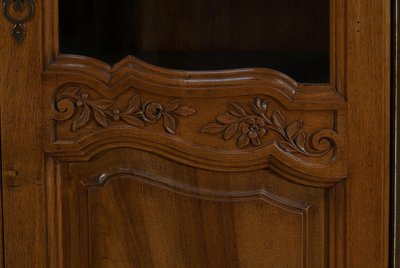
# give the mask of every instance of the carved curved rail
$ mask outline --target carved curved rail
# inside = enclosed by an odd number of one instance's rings
[[[153,100],[148,100],[142,103],[140,95],[134,95],[127,102],[126,109],[122,110],[109,108],[115,103],[109,99],[100,99],[92,100],[88,94],[80,92],[82,88],[70,86],[55,96],[53,108],[55,112],[54,118],[59,121],[70,120],[76,112],[78,113],[71,124],[71,128],[74,133],[88,124],[91,119],[103,128],[108,128],[110,125],[109,121],[124,121],[125,126],[145,127],[145,123],[155,123],[162,119],[165,130],[171,134],[176,134],[177,122],[175,116],[190,116],[197,112],[191,106],[183,105],[181,99],[175,99],[163,105]],[[270,131],[275,131],[281,136],[281,140],[276,141],[280,148],[289,153],[298,153],[306,156],[319,157],[335,150],[336,142],[328,137],[322,137],[317,141],[326,140],[327,144],[326,148],[318,150],[318,145],[312,137],[308,138],[306,133],[303,129],[303,123],[302,119],[291,122],[286,122],[284,115],[277,109],[268,114],[268,100],[262,100],[257,97],[251,107],[253,112],[249,113],[237,103],[230,103],[228,111],[216,117],[216,122],[207,125],[201,129],[201,133],[223,133],[223,138],[228,141],[237,135],[237,147],[242,148],[249,145],[261,146],[263,137]]]
[[[44,73],[43,79],[44,83],[45,144],[46,152],[61,160],[72,161],[85,161],[106,150],[124,147],[149,151],[185,164],[206,169],[225,171],[240,171],[267,168],[302,184],[325,185],[334,183],[346,178],[346,102],[330,85],[305,85],[298,83],[281,73],[267,69],[247,69],[212,72],[190,72],[169,70],[153,66],[129,56],[112,67],[93,59],[78,56],[62,55]]]
[[[133,132],[128,129],[111,129],[97,132],[87,137],[82,138],[78,143],[67,144],[63,143],[50,145],[45,151],[60,161],[88,161],[93,157],[109,150],[121,148],[128,148],[150,152],[190,166],[211,170],[229,172],[238,172],[263,169],[267,168],[273,171],[282,177],[301,184],[315,186],[329,186],[337,182],[342,181],[345,177],[345,168],[340,162],[336,162],[329,165],[310,163],[306,161],[302,161],[294,160],[292,156],[287,154],[273,144],[260,148],[255,151],[236,152],[223,150],[216,151],[209,148],[201,147],[193,147],[192,143],[182,141],[176,138],[164,139],[157,133],[150,133],[144,130],[138,129]]]

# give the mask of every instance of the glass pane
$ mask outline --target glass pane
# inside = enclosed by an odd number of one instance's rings
[[[60,0],[60,47],[61,53],[77,54],[95,57],[110,64],[114,64],[127,55],[133,55],[152,64],[168,68],[190,70],[213,70],[252,67],[266,67],[281,71],[302,82],[327,82],[329,78],[329,0],[165,0]]]

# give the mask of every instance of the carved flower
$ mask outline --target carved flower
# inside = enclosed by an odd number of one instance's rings
[[[116,121],[120,120],[120,114],[121,114],[120,110],[117,109],[113,111],[113,120]]]
[[[143,107],[144,114],[144,118],[147,122],[154,123],[156,122],[162,117],[163,113],[163,108],[161,104],[154,101],[148,101],[150,102],[146,102]]]
[[[242,134],[239,138],[238,142],[240,147],[246,146],[250,141],[253,145],[257,146],[261,145],[261,138],[266,135],[267,130],[265,129],[266,125],[265,121],[260,118],[250,118],[243,123],[241,128]]]
[[[328,146],[320,150],[314,149],[312,138],[309,137],[303,128],[303,121],[299,120],[288,122],[280,111],[274,108],[270,113],[268,100],[263,100],[257,97],[251,105],[252,113],[248,113],[241,105],[234,103],[228,103],[228,111],[215,117],[215,121],[205,126],[201,131],[203,133],[217,134],[222,133],[222,137],[227,141],[237,136],[237,147],[243,148],[249,145],[258,146],[262,145],[262,139],[270,130],[278,134],[281,138],[273,140],[273,144],[277,145],[280,149],[288,153],[296,153],[313,157],[323,156],[329,152],[334,152],[336,145],[334,141],[329,137],[320,138],[320,142],[323,139],[327,140]]]

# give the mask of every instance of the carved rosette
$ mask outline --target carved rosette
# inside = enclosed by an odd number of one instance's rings
[[[303,128],[303,121],[299,120],[288,122],[280,111],[275,109],[270,112],[268,100],[262,100],[257,97],[251,105],[251,113],[247,112],[242,106],[235,103],[229,103],[227,112],[217,116],[215,121],[205,126],[200,132],[206,133],[217,134],[221,133],[224,140],[230,140],[235,138],[238,148],[243,148],[253,146],[261,146],[265,137],[267,137],[270,131],[276,132],[282,139],[273,141],[286,152],[291,153],[295,153],[307,156],[317,157],[322,156],[333,150],[336,146],[334,141],[327,137],[319,139],[324,139],[328,141],[328,146],[320,151],[313,146],[313,138],[306,133]]]
[[[71,124],[71,130],[75,132],[84,127],[92,120],[102,127],[105,128],[109,127],[111,121],[121,121],[128,125],[138,127],[145,127],[146,123],[154,124],[162,120],[165,130],[171,134],[175,134],[177,127],[177,116],[181,116],[185,117],[193,115],[196,111],[191,107],[186,105],[182,105],[182,101],[178,99],[173,100],[164,105],[154,100],[145,100],[143,103],[140,95],[134,95],[128,101],[124,110],[116,109],[113,100],[103,98],[93,99],[87,93],[82,91],[80,87],[68,87],[57,94],[55,102],[55,111],[61,116],[59,121],[63,121],[74,118]]]

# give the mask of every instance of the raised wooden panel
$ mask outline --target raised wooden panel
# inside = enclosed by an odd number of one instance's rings
[[[248,201],[244,198],[241,202],[230,202],[203,200],[185,197],[170,192],[157,189],[132,181],[137,178],[133,177],[118,178],[103,188],[89,191],[91,261],[92,267],[181,267],[184,262],[199,267],[259,267],[263,265],[301,267],[307,262],[307,224],[307,208],[282,208],[263,201]],[[285,251],[281,250],[281,245],[285,245]]]
[[[335,253],[335,239],[344,233],[339,223],[343,221],[338,212],[342,204],[339,187],[325,188],[303,186],[289,181],[268,170],[240,172],[214,172],[190,167],[146,152],[130,149],[117,149],[96,155],[90,162],[56,163],[48,179],[57,185],[54,193],[61,212],[57,217],[59,231],[58,251],[63,253],[62,257],[65,267],[181,267],[185,264],[192,267],[226,267],[228,261],[230,267],[259,267],[267,264],[276,267],[322,267],[333,261],[328,254],[329,247]],[[342,250],[340,242],[338,250]]]

